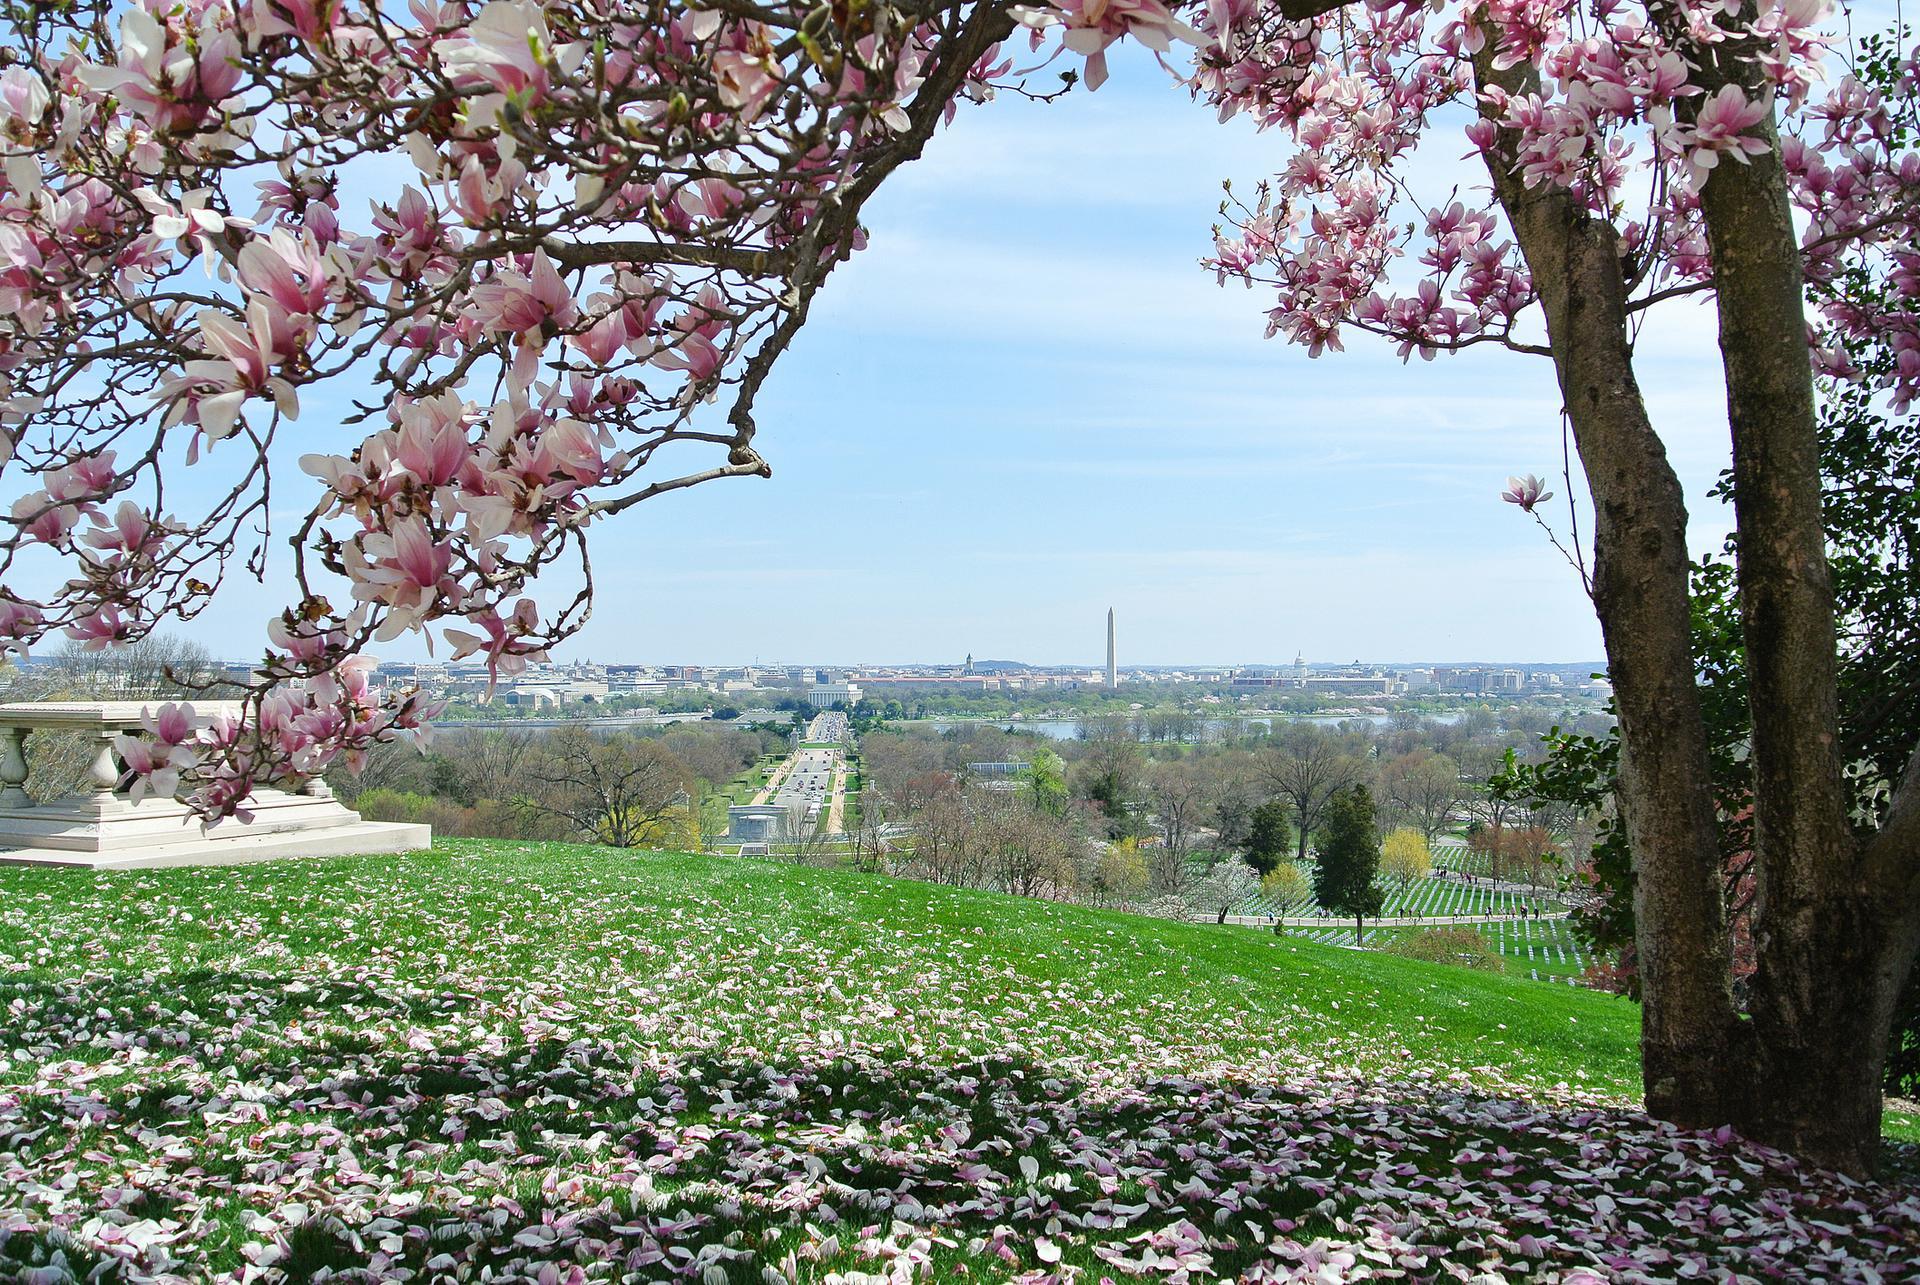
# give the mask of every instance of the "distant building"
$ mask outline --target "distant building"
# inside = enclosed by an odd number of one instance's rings
[[[772,804],[733,805],[729,808],[727,837],[729,841],[745,843],[765,843],[778,838],[788,810]]]
[[[1299,681],[1299,685],[1308,693],[1340,695],[1394,695],[1394,681],[1390,676],[1382,675],[1354,676],[1347,675],[1308,677]]]
[[[825,709],[842,703],[849,708],[858,703],[862,695],[861,687],[853,682],[820,683],[807,692],[808,703],[814,708]]]
[[[383,680],[406,683],[433,684],[443,684],[449,679],[448,666],[442,663],[382,662],[377,667],[377,676]]]
[[[991,680],[986,675],[961,676],[943,675],[908,674],[904,675],[865,675],[860,678],[860,683],[871,687],[892,690],[920,688],[979,691],[986,690]]]
[[[603,702],[610,692],[606,682],[578,681],[559,682],[548,681],[516,683],[502,687],[500,698],[507,705],[519,708],[557,707],[572,704],[593,704]]]
[[[1525,685],[1525,675],[1517,669],[1497,669],[1486,667],[1439,667],[1433,670],[1433,681],[1439,689],[1446,692],[1470,694],[1519,693]]]

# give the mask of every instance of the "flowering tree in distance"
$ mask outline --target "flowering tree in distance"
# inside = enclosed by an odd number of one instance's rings
[[[1268,328],[1320,354],[1356,330],[1387,337],[1408,357],[1493,343],[1550,360],[1594,502],[1592,594],[1602,626],[1620,721],[1619,801],[1636,871],[1637,956],[1644,983],[1643,1069],[1649,1110],[1687,1125],[1735,1124],[1756,1137],[1858,1172],[1872,1167],[1879,1137],[1880,1073],[1894,1008],[1920,939],[1920,772],[1911,759],[1865,811],[1850,809],[1836,737],[1836,631],[1822,525],[1814,372],[1849,377],[1848,340],[1877,334],[1900,354],[1878,391],[1901,411],[1920,388],[1916,228],[1915,61],[1869,42],[1858,55],[1887,64],[1884,93],[1840,65],[1819,88],[1821,0],[1652,0],[1648,3],[1487,0],[1349,5],[1332,0],[1220,0],[1194,17],[1207,36],[1194,86],[1224,114],[1249,113],[1293,138],[1285,169],[1250,202],[1231,202],[1212,264],[1221,276],[1274,291]],[[1757,965],[1746,1016],[1732,999],[1709,757],[1690,646],[1683,493],[1639,387],[1634,341],[1647,310],[1688,297],[1714,300],[1728,398],[1743,640],[1749,678]],[[1416,194],[1411,158],[1436,130],[1450,154],[1477,157],[1487,182],[1478,193]],[[1530,512],[1546,497],[1538,478],[1515,479],[1507,498]],[[1827,303],[1811,320],[1804,302],[1811,284]]]

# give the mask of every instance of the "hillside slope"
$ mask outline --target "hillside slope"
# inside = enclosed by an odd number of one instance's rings
[[[1920,1270],[1920,1201],[1892,1188],[1852,1189],[1727,1139],[1676,1134],[1632,1114],[1634,1009],[1604,996],[1279,938],[765,862],[457,841],[425,855],[114,875],[0,869],[0,1272],[59,1259],[81,1277],[103,1260],[130,1279],[240,1271],[259,1279],[307,1279],[324,1266],[368,1278],[594,1279],[683,1273],[710,1280],[804,1279],[851,1271],[1006,1277],[1029,1271],[1181,1280],[1396,1264],[1420,1278],[1448,1270],[1585,1279],[1664,1278],[1722,1262],[1759,1276],[1863,1280]]]

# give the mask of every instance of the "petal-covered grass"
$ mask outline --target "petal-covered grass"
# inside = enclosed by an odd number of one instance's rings
[[[769,863],[542,845],[450,841],[428,854],[119,875],[0,868],[0,1279],[450,1280],[999,1278],[1350,1279],[1373,1271],[1418,1279],[1664,1280],[1723,1270],[1758,1279],[1888,1280],[1920,1275],[1920,1197],[1893,1183],[1858,1187],[1729,1138],[1678,1133],[1635,1114],[1635,1010],[1611,997],[1276,937]]]

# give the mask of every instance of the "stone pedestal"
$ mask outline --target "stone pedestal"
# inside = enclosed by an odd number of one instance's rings
[[[0,863],[79,866],[101,869],[230,864],[286,856],[322,856],[424,849],[432,839],[428,825],[369,822],[336,801],[323,782],[313,782],[303,794],[262,788],[248,804],[251,820],[227,819],[208,825],[175,800],[149,796],[138,803],[116,789],[121,770],[113,754],[113,740],[124,731],[138,731],[146,712],[163,702],[44,702],[0,705]],[[91,773],[93,791],[34,805],[28,796],[24,737],[35,728],[88,732],[100,746]],[[197,721],[239,714],[238,702],[192,702]]]

